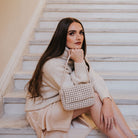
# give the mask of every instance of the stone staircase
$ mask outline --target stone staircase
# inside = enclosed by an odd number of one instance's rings
[[[47,0],[47,4],[40,18],[39,22],[34,31],[34,37],[29,43],[22,59],[22,65],[20,69],[13,76],[13,82],[9,85],[14,85],[13,89],[5,94],[3,98],[3,104],[0,104],[1,110],[3,105],[3,114],[0,119],[0,138],[36,138],[35,132],[33,130],[28,124],[25,118],[24,106],[25,102],[25,96],[24,87],[30,78],[37,63],[42,53],[46,48],[50,40],[58,22],[61,18],[66,17],[73,17],[77,18],[81,20],[84,26],[86,33],[86,39],[88,47],[87,50],[87,56],[89,60],[95,71],[99,72],[99,73],[104,79],[108,87],[110,92],[125,118],[130,127],[137,136],[138,138],[138,0],[116,0],[112,1],[108,0],[64,0]],[[89,135],[88,138],[103,138],[106,137],[97,130],[93,130]]]

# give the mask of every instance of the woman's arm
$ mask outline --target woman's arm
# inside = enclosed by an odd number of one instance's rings
[[[98,94],[99,95],[102,102],[102,106],[100,116],[100,123],[103,124],[104,124],[105,131],[107,131],[111,129],[116,122],[115,122],[113,110],[112,105],[112,99],[108,91],[108,89],[105,83],[105,82],[102,77],[91,68],[90,71],[91,69],[90,74],[91,78],[94,85],[94,88],[95,90]]]
[[[51,59],[44,64],[43,69],[43,76],[46,82],[47,83],[52,87],[55,89],[59,90],[61,86],[63,76],[65,65],[65,63],[60,61],[62,59],[55,58],[53,59]],[[84,61],[80,63],[74,63],[75,70],[73,71],[68,67],[66,71],[65,72],[65,79],[63,83],[63,86],[66,87],[71,87],[75,84],[83,83],[84,82],[88,82],[89,80],[87,73],[87,67],[85,63],[85,61]]]
[[[91,66],[90,67],[90,77],[92,81],[94,88],[94,89],[99,95],[102,102],[103,102],[103,99],[107,97],[110,97],[108,98],[112,99],[110,95],[107,87],[104,80],[103,79],[100,75],[93,70]]]

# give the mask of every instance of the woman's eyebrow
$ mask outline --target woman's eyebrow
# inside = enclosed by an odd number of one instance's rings
[[[76,32],[76,30],[70,30],[67,32]]]
[[[76,32],[78,30],[70,30],[67,32]],[[82,29],[80,30],[78,31],[85,31]]]

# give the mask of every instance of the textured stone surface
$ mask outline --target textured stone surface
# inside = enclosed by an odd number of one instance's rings
[[[3,114],[3,109],[4,111],[3,106],[3,100],[1,96],[0,101],[0,118]]]
[[[101,5],[95,4],[94,5],[86,4],[78,4],[80,3],[76,4],[72,5],[73,4],[63,4],[59,3],[61,4],[50,4],[46,5],[46,9],[45,10],[46,12],[50,11],[65,12],[138,12],[138,5],[124,5],[126,6],[122,5],[103,5],[105,4]]]
[[[84,0],[86,1],[82,0],[77,1],[71,0],[67,0],[69,1],[63,0],[49,0],[46,2],[50,3],[54,3],[52,4],[59,3],[70,3],[75,4],[76,2],[76,4],[80,3],[85,4],[83,3],[93,4],[97,3],[95,4],[125,4],[123,5],[127,4],[131,4],[129,5],[134,4],[138,4],[138,1],[136,0],[113,0],[115,1],[107,0]]]
[[[8,136],[11,135],[12,135],[16,138],[18,138],[18,136],[20,136],[19,138],[22,136],[20,135],[24,135],[29,137],[30,136],[34,136],[29,138],[33,138],[35,137],[35,133],[33,129],[31,128],[30,127],[27,122],[23,116],[19,116],[15,115],[17,116],[2,116],[4,117],[0,119],[0,135],[4,137],[1,138],[6,138],[6,135],[7,137],[8,138],[9,138]],[[125,117],[128,124],[135,134],[138,135],[138,116],[127,116]],[[97,138],[100,137],[104,137],[103,133],[102,135],[98,130],[92,130],[91,133],[90,133],[88,138],[92,137],[93,138],[95,137]],[[78,124],[77,126],[77,124],[74,126],[76,128],[73,128],[73,125],[72,128],[75,129],[77,130],[78,128],[85,129],[87,129]],[[96,136],[97,136],[99,137],[97,137]]]

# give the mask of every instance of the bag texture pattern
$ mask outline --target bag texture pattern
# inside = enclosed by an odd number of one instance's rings
[[[65,110],[74,110],[83,108],[88,107],[94,104],[95,100],[94,95],[94,91],[91,83],[86,83],[88,84],[83,84],[75,85],[74,87],[68,88],[64,88],[60,90],[61,99],[63,106]]]

